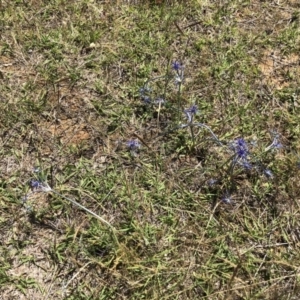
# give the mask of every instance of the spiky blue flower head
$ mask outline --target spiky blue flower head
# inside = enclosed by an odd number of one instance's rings
[[[29,182],[29,185],[32,190],[36,190],[41,187],[41,182],[37,180],[33,179],[32,178]]]
[[[239,158],[246,159],[249,153],[248,148],[248,146],[246,142],[243,138],[240,138],[236,139],[233,145],[233,149],[238,159]]]
[[[172,62],[172,69],[176,72],[175,77],[175,85],[179,87],[179,89],[182,84],[184,79],[184,68],[182,64],[177,61],[173,61],[175,62]]]
[[[151,104],[151,100],[152,101],[150,96],[144,95],[142,95],[141,98],[144,102],[146,104]]]
[[[273,135],[273,139],[272,143],[264,150],[267,151],[273,149],[278,149],[283,148],[283,146],[280,141],[280,137],[278,133],[276,131],[272,131],[271,134]]]
[[[141,147],[140,143],[136,140],[128,140],[126,144],[129,149],[129,150],[134,151],[135,151]]]
[[[173,63],[172,61],[172,69],[176,71],[177,72],[182,69],[183,66],[178,61],[174,61]]]
[[[198,109],[197,105],[192,105],[191,107],[184,110],[184,112],[186,115],[188,119],[188,123],[192,122],[193,118],[193,116],[197,113]]]
[[[197,105],[192,105],[191,107],[185,110],[185,114],[186,113],[196,114],[198,110],[198,109]]]
[[[48,182],[43,182],[35,179],[31,179],[29,182],[29,185],[33,193],[34,192],[40,191],[43,192],[48,192],[52,190],[52,188],[46,183]]]

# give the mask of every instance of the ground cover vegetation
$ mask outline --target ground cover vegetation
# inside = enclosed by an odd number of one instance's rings
[[[299,101],[300,5],[298,1],[195,0],[183,1],[161,1],[33,0],[7,1],[0,2],[0,216],[0,299],[288,299],[300,299],[300,212]]]

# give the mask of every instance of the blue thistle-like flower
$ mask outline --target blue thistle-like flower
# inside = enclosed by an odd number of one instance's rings
[[[283,147],[283,146],[280,141],[279,136],[279,134],[275,131],[273,132],[272,133],[273,137],[273,141],[272,142],[265,150],[266,151],[273,149],[279,149]]]
[[[172,69],[176,72],[175,79],[175,85],[179,86],[180,87],[183,82],[184,78],[184,68],[182,64],[177,61],[174,61],[172,64]]]
[[[34,179],[32,179],[29,181],[29,185],[30,187],[33,191],[39,189],[42,185],[43,184],[39,181]]]
[[[277,137],[276,136],[273,140],[271,145],[266,148],[266,150],[277,149],[279,149],[283,147],[283,145],[282,145]]]
[[[189,108],[184,110],[184,112],[186,115],[188,119],[188,123],[191,123],[193,119],[193,116],[197,113],[198,109],[197,105],[193,105]]]
[[[144,103],[149,104],[151,104],[151,100],[152,101],[150,96],[144,95],[142,95],[141,98],[142,99]]]
[[[126,144],[130,151],[135,151],[139,149],[141,147],[140,143],[136,140],[129,140]]]
[[[245,169],[249,170],[253,167],[252,166],[248,159],[249,151],[247,143],[243,138],[238,138],[230,144],[230,148],[234,153],[232,164],[232,168],[237,163],[245,168]]]
[[[279,149],[283,147],[284,146],[280,143],[279,139],[275,138],[273,142],[273,148],[275,149]]]
[[[234,146],[234,150],[237,157],[240,158],[246,159],[248,155],[248,147],[246,141],[242,138],[238,138],[235,142],[233,148]]]
[[[33,192],[37,192],[41,191],[44,192],[48,192],[52,190],[50,186],[45,182],[41,182],[41,181],[35,179],[32,179],[29,181],[29,185],[32,191]]]
[[[172,61],[172,69],[176,71],[177,72],[182,69],[183,66],[178,61],[174,61],[173,63]]]
[[[184,111],[187,113],[196,114],[198,110],[198,109],[197,105],[192,105],[192,106]]]

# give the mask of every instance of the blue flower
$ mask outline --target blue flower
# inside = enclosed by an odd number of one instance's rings
[[[198,109],[197,105],[193,105],[189,108],[184,110],[184,112],[186,115],[188,119],[188,123],[191,123],[193,119],[193,116],[197,113]]]
[[[183,66],[177,61],[174,61],[172,64],[172,69],[176,71],[177,72],[182,69]]]
[[[48,192],[52,190],[52,189],[46,182],[42,182],[38,180],[34,179],[32,179],[29,181],[29,185],[33,193],[34,192]]]
[[[176,72],[175,79],[175,85],[179,86],[180,87],[183,82],[184,78],[184,70],[183,65],[178,62],[179,61],[174,61],[172,64],[172,69]]]
[[[151,102],[152,101],[150,97],[146,95],[142,95],[141,97],[143,101],[147,104],[150,104]]]
[[[234,150],[237,157],[240,158],[246,159],[248,155],[248,147],[246,142],[243,138],[239,138],[235,141],[234,146]]]
[[[265,150],[266,151],[273,149],[279,149],[283,147],[283,146],[280,141],[279,136],[279,134],[275,131],[276,132],[272,132],[273,137],[273,141],[272,142]]]
[[[234,153],[232,164],[232,168],[237,163],[242,166],[246,169],[251,169],[252,167],[251,163],[248,160],[249,151],[248,146],[246,142],[243,138],[239,138],[237,139],[231,143],[229,147]]]
[[[197,105],[192,105],[191,107],[185,110],[185,114],[186,113],[196,114],[198,110],[198,109]]]
[[[276,136],[273,140],[271,145],[267,148],[268,150],[273,149],[279,149],[283,147],[283,145],[282,145],[277,137]]]
[[[140,144],[137,140],[129,140],[126,144],[130,151],[135,151],[140,148],[141,145]]]
[[[34,179],[32,179],[29,181],[29,185],[32,190],[36,190],[40,188],[42,185],[43,184],[39,181]]]
[[[274,139],[273,143],[273,145],[274,143],[273,148],[278,149],[282,148],[283,146],[278,139]]]

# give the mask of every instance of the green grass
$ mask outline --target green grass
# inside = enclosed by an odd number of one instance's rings
[[[0,156],[0,229],[2,242],[0,248],[0,299],[187,299],[298,299],[300,294],[299,251],[300,229],[299,138],[299,52],[300,48],[299,3],[291,0],[281,4],[277,1],[161,1],[96,1],[33,0],[29,1],[5,1],[1,2],[0,35]],[[250,152],[275,176],[268,178],[258,171],[246,172],[237,166],[231,175],[229,170],[231,153],[226,145],[238,137],[258,143]],[[101,217],[105,222],[95,218],[55,193],[34,193],[24,206],[21,199],[29,190],[28,181],[36,176],[32,170],[39,165],[43,177],[55,191],[81,204]],[[208,125],[223,143],[223,147],[218,146],[204,128],[194,128],[194,140],[189,129],[170,130],[186,121],[182,110],[196,103],[199,109],[194,121]],[[167,77],[151,82],[153,96],[167,98],[166,106],[145,106],[140,99],[139,90],[148,80],[160,76]],[[185,69],[185,79],[179,97],[170,63],[176,60],[182,62]],[[264,151],[272,143],[272,130],[277,130],[284,148],[275,151]],[[125,143],[131,139],[138,139],[142,146],[136,156],[128,151]],[[225,204],[220,200],[228,192],[235,205]],[[211,179],[217,180],[215,186],[208,185]]]

